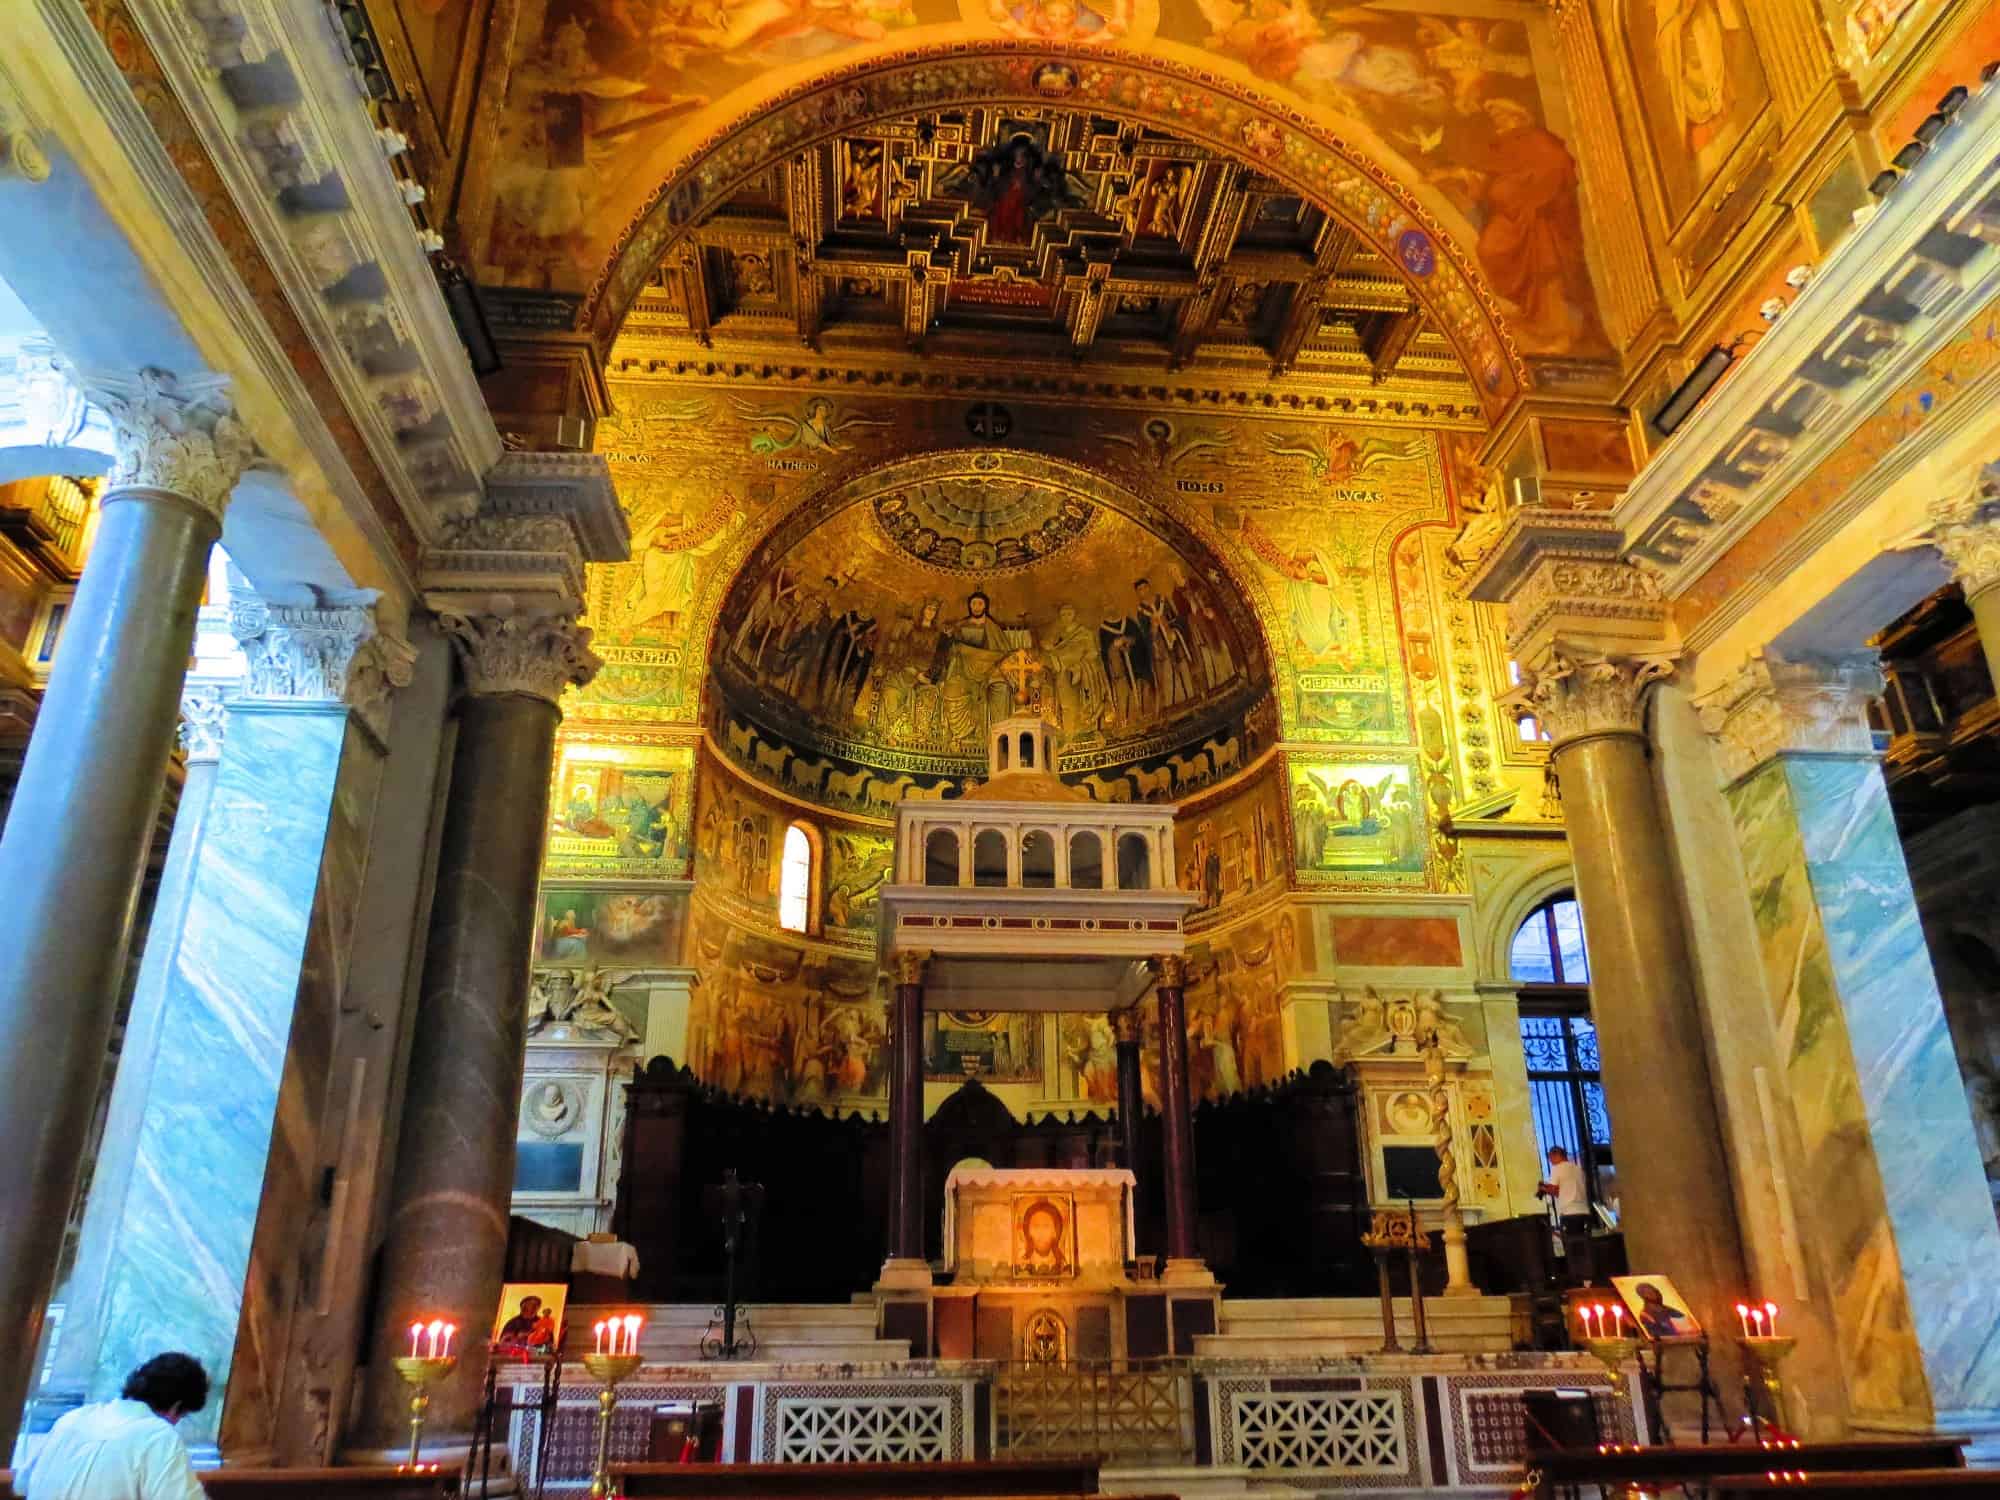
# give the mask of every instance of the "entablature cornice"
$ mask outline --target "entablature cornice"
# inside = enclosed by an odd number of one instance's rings
[[[1627,555],[1657,574],[1667,600],[1685,592],[1958,330],[1967,315],[2000,294],[2000,90],[1989,85],[1965,104],[1956,120],[1867,222],[1850,233],[1771,330],[1727,375],[1725,388],[1707,401],[1657,453],[1612,512],[1625,534]],[[1861,483],[1849,488],[1858,506],[1872,493]]]

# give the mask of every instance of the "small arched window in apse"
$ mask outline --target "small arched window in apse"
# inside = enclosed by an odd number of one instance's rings
[[[788,828],[784,840],[781,870],[779,914],[780,926],[787,931],[807,933],[810,914],[813,865],[811,840],[805,829],[796,822]]]

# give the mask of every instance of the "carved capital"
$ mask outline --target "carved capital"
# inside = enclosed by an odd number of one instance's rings
[[[1553,749],[1576,739],[1613,734],[1642,735],[1645,688],[1674,672],[1673,657],[1659,653],[1612,655],[1557,644],[1540,667],[1523,667],[1521,684],[1499,702],[1531,711],[1551,736]]]
[[[413,680],[417,652],[407,641],[377,633],[358,646],[348,666],[344,701],[380,745],[387,746],[391,706],[395,690],[408,686]]]
[[[455,646],[470,691],[477,695],[528,694],[558,705],[565,687],[587,685],[602,665],[601,659],[589,649],[591,630],[577,623],[572,614],[543,614],[528,612],[493,613],[480,615],[440,614],[440,622]]]
[[[1130,1006],[1110,1012],[1108,1018],[1116,1042],[1120,1044],[1137,1044],[1141,1039],[1141,1028],[1139,1014],[1135,1006]]]
[[[375,635],[372,589],[353,602],[318,602],[307,606],[270,604],[255,596],[231,598],[230,631],[244,652],[248,665],[242,698],[251,702],[337,705],[346,701],[352,666],[359,649]]]
[[[1657,576],[1623,558],[1622,531],[1605,514],[1588,512],[1558,512],[1536,505],[1514,510],[1468,581],[1469,598],[1507,605],[1509,650],[1519,658],[1534,654],[1556,637],[1587,638],[1604,643],[1657,642],[1665,632],[1668,613]]]
[[[177,737],[187,765],[212,764],[219,760],[224,742],[226,718],[226,701],[221,687],[211,683],[190,684],[183,691]]]
[[[588,562],[621,561],[629,557],[629,534],[601,455],[512,453],[488,475],[486,497],[476,512],[451,521],[424,559],[424,588],[439,614],[469,615],[486,612],[482,601],[498,595],[545,600],[547,613],[578,612],[584,600],[584,565]]]
[[[1161,987],[1179,989],[1184,988],[1186,979],[1186,964],[1183,956],[1168,954],[1155,957],[1151,961],[1158,983]]]
[[[1733,782],[1780,754],[1793,751],[1872,755],[1875,749],[1867,718],[1868,705],[1884,691],[1884,677],[1874,652],[1848,653],[1833,657],[1789,659],[1767,651],[1748,661],[1725,685],[1700,697],[1698,705],[1703,726],[1714,737],[1726,781]]]
[[[920,986],[924,983],[930,954],[927,950],[899,950],[894,956],[896,981],[901,986],[915,985]]]
[[[85,396],[109,416],[115,440],[115,457],[102,502],[107,504],[121,498],[119,491],[134,489],[163,491],[188,500],[219,522],[240,477],[258,456],[252,439],[237,420],[218,379],[183,382],[168,372],[149,368],[130,376],[93,376],[80,380]]]
[[[1984,466],[1968,494],[1939,499],[1930,506],[1931,539],[1950,564],[1968,600],[2000,584],[2000,463]]]

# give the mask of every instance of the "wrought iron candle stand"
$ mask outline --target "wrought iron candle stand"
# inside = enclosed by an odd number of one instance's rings
[[[754,1357],[758,1342],[737,1299],[738,1263],[745,1239],[760,1216],[765,1190],[761,1184],[740,1182],[735,1168],[725,1169],[723,1182],[704,1189],[704,1205],[721,1227],[725,1266],[725,1299],[718,1307],[700,1343],[703,1359],[733,1359]]]

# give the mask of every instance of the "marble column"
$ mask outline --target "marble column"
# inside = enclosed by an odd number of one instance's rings
[[[1170,1270],[1175,1262],[1198,1267],[1201,1258],[1198,1239],[1194,1151],[1185,997],[1185,961],[1176,954],[1154,959],[1161,1051],[1161,1100],[1167,1256]]]
[[[1637,1144],[1618,1153],[1622,1222],[1630,1264],[1636,1269],[1660,1268],[1671,1275],[1705,1326],[1726,1329],[1745,1287],[1744,1258],[1670,852],[1642,730],[1644,689],[1672,669],[1664,658],[1557,650],[1525,676],[1518,695],[1550,732],[1591,961],[1592,1007],[1614,1140]]]
[[[2000,464],[1985,466],[1966,493],[1944,497],[1931,507],[1933,542],[1950,563],[1974,617],[1991,678],[2000,686]]]
[[[465,680],[436,867],[435,890],[376,1298],[366,1401],[351,1447],[359,1453],[393,1454],[406,1435],[408,1397],[391,1366],[411,1322],[447,1318],[476,1338],[490,1324],[502,1287],[526,1037],[526,1010],[560,692],[589,680],[600,663],[588,648],[589,632],[564,615],[446,616],[441,620],[457,646]],[[468,1442],[481,1395],[476,1359],[431,1392],[430,1429],[439,1452]]]
[[[183,697],[179,735],[186,769],[147,941],[140,963],[104,1126],[94,1161],[74,1265],[64,1292],[65,1311],[53,1371],[44,1389],[54,1405],[70,1406],[93,1400],[92,1385],[103,1328],[105,1293],[137,1155],[140,1127],[160,1051],[160,1033],[181,930],[193,892],[196,859],[212,798],[226,725],[224,698],[219,686],[190,687]]]
[[[1782,1072],[1798,1121],[1808,1175],[1798,1215],[1829,1291],[1855,1421],[1890,1427],[1934,1420],[1940,1428],[2000,1435],[2000,1239],[1949,1030],[1865,710],[1883,683],[1872,653],[1794,662],[1767,652],[1705,701],[1705,721],[1718,740],[1781,1043]]]
[[[891,1125],[892,1217],[889,1251],[890,1262],[925,1263],[923,1236],[924,1214],[924,1114],[922,1028],[924,977],[928,954],[906,951],[895,954],[896,976],[890,1022],[893,1054],[889,1105]]]
[[[253,448],[212,383],[191,387],[149,370],[131,379],[100,383],[90,393],[113,421],[118,455],[101,500],[98,527],[0,842],[0,950],[8,955],[0,983],[0,1219],[0,1453],[10,1450],[59,1256],[66,1214],[75,1191],[175,727],[199,601],[224,508]]]
[[[1115,1038],[1120,1138],[1122,1165],[1136,1175],[1141,1171],[1141,1135],[1143,1115],[1143,1084],[1141,1068],[1141,1030],[1136,1005],[1111,1012],[1109,1019]]]

